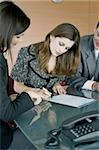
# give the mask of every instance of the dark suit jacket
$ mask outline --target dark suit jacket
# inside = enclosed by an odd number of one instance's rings
[[[81,62],[77,71],[76,77],[70,78],[72,77],[68,77],[67,79],[67,83],[72,86],[76,87],[81,88],[87,80],[91,80],[94,75],[95,75],[96,71],[95,72],[96,65],[96,61],[94,48],[93,39],[93,35],[86,35],[88,36],[83,36],[81,39],[80,44],[81,60]],[[99,82],[99,71],[97,72],[98,76],[97,74],[98,78],[95,80]]]
[[[14,119],[19,115],[33,107],[34,105],[31,99],[28,94],[24,92],[17,97],[15,101],[11,102],[10,98],[8,96],[7,90],[8,74],[8,70],[7,63],[2,53],[0,51],[0,149],[2,149],[6,148],[10,145],[12,138],[12,134],[9,128],[5,122],[9,120],[13,120]]]

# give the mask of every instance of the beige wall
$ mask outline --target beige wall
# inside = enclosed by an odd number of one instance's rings
[[[15,61],[17,54],[17,53],[21,46],[23,46],[43,40],[44,40],[46,34],[51,30],[57,25],[64,22],[69,22],[74,24],[79,30],[81,35],[92,33],[95,25],[98,20],[99,22],[99,4],[98,0],[77,0],[79,1],[73,0],[63,0],[63,2],[56,4],[51,2],[51,0],[13,0],[16,4],[22,8],[31,19],[31,25],[29,29],[27,31],[22,43],[21,43],[16,47],[16,51],[14,51],[14,55],[13,56]]]
[[[80,31],[81,35],[93,32],[93,28],[94,28],[96,22],[99,18],[98,19],[99,13],[99,2],[94,0],[93,1],[89,0],[90,1],[82,0],[77,1],[73,0],[74,1],[68,0],[63,0],[63,2],[56,4],[52,3],[51,0],[23,0],[17,1],[19,0],[14,0],[26,13],[31,19],[31,28],[27,38],[28,38],[29,41],[35,42],[43,40],[46,34],[57,25],[63,22],[68,22],[72,23],[77,26]]]

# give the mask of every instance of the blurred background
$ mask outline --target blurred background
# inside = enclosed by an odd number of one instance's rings
[[[11,0],[14,2],[21,8],[22,8],[25,13],[29,16],[31,20],[31,24],[29,28],[26,32],[25,36],[23,37],[23,41],[17,45],[14,49],[15,49],[13,56],[13,57],[14,64],[17,56],[17,54],[20,48],[28,45],[32,43],[35,43],[44,40],[47,33],[53,29],[56,26],[61,23],[68,22],[73,24],[79,29],[81,37],[83,35],[94,33],[93,32],[94,28],[97,22],[98,20],[99,22],[99,1],[97,0],[61,0],[61,2],[57,3],[53,2],[53,0]]]

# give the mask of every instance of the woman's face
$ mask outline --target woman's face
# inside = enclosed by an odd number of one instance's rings
[[[74,43],[75,42],[69,39],[64,37],[58,37],[50,36],[50,50],[52,54],[53,55],[57,57],[58,56],[64,53],[73,46]]]
[[[18,43],[22,41],[22,37],[24,36],[24,33],[18,35],[14,35],[12,39],[11,46],[12,47],[16,46]]]

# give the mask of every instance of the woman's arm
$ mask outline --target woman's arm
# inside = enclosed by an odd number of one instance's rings
[[[22,93],[23,91],[27,92],[30,96],[32,98],[33,96],[34,100],[34,104],[38,104],[39,101],[39,103],[43,100],[47,100],[51,95],[51,94],[47,89],[41,88],[43,89],[37,88],[32,88],[25,85],[23,84],[25,83],[19,83],[21,82],[14,81],[14,90],[18,93]],[[36,98],[36,102],[35,100]]]
[[[0,119],[4,121],[12,120],[16,118],[16,117],[20,115],[24,112],[30,109],[34,106],[34,104],[32,100],[29,95],[25,92],[24,92],[17,96],[15,100],[14,99],[13,103],[8,95],[7,90],[7,80],[8,82],[7,78],[8,80],[7,73],[7,69],[5,63],[6,62],[2,63],[4,62],[0,62]]]
[[[14,80],[14,88],[15,92],[20,93],[24,91],[34,91],[36,89],[34,88],[29,87],[25,85],[23,85],[25,84]]]

